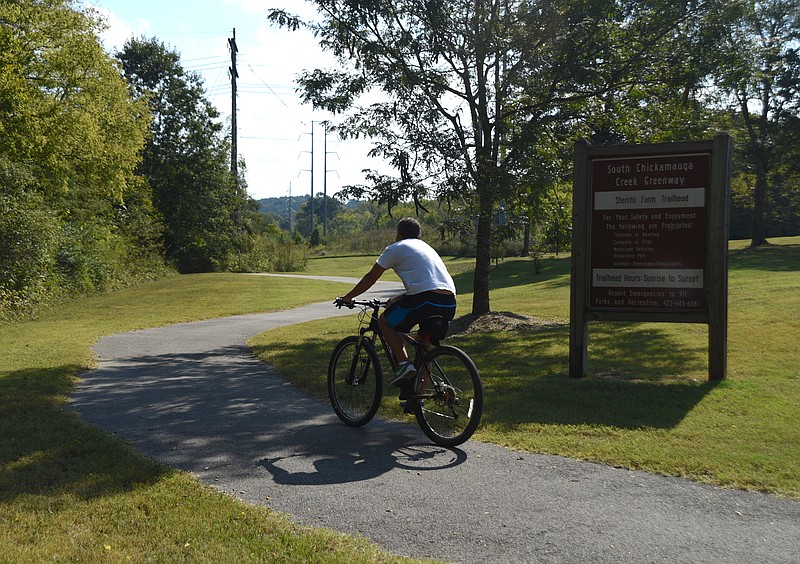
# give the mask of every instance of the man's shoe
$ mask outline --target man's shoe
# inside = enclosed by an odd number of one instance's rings
[[[405,381],[409,381],[413,379],[417,372],[412,362],[408,361],[403,363],[399,366],[394,379],[390,383],[390,385],[395,386],[399,386],[401,382]]]

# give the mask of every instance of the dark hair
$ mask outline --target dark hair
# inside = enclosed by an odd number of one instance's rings
[[[408,217],[400,220],[397,226],[397,232],[401,239],[414,238],[419,238],[421,233],[421,227],[419,221],[414,218]]]

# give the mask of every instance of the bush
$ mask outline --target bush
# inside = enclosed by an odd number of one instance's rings
[[[80,224],[61,222],[41,203],[41,196],[26,194],[21,196],[0,195],[0,261],[0,320],[10,320],[25,314],[32,314],[38,307],[63,299],[100,291],[106,291],[162,277],[172,272],[165,264],[160,253],[137,247],[127,237],[108,225],[96,224]]]
[[[58,220],[53,213],[43,206],[40,196],[22,193],[16,196],[6,194],[0,195],[0,244],[0,319],[7,319],[20,312],[29,311],[46,300],[52,286],[55,257],[57,245]]]
[[[230,256],[228,261],[232,271],[241,272],[296,272],[305,270],[308,260],[308,246],[301,238],[299,242],[284,232],[270,236],[265,234],[254,238],[252,245],[249,251]]]
[[[299,245],[288,239],[275,245],[270,265],[270,270],[277,272],[293,272],[305,270],[308,262],[308,254],[306,245]]]

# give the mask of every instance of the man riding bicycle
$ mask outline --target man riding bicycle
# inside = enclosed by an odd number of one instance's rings
[[[395,242],[386,248],[368,273],[341,300],[348,302],[371,288],[387,269],[393,269],[402,281],[406,292],[392,299],[379,317],[380,328],[398,363],[398,370],[390,384],[404,388],[406,383],[412,381],[417,372],[413,364],[409,361],[402,334],[410,332],[414,326],[432,316],[441,316],[447,323],[454,318],[456,306],[454,282],[439,254],[420,238],[421,230],[419,222],[413,218],[404,218],[398,222]]]

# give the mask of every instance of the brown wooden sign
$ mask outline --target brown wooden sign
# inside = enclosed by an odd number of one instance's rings
[[[726,372],[727,338],[727,236],[732,140],[726,133],[720,133],[712,141],[604,147],[592,147],[585,143],[576,143],[573,197],[573,225],[570,350],[570,376],[584,376],[588,369],[588,321],[640,321],[705,323],[709,325],[709,379],[723,379]]]

